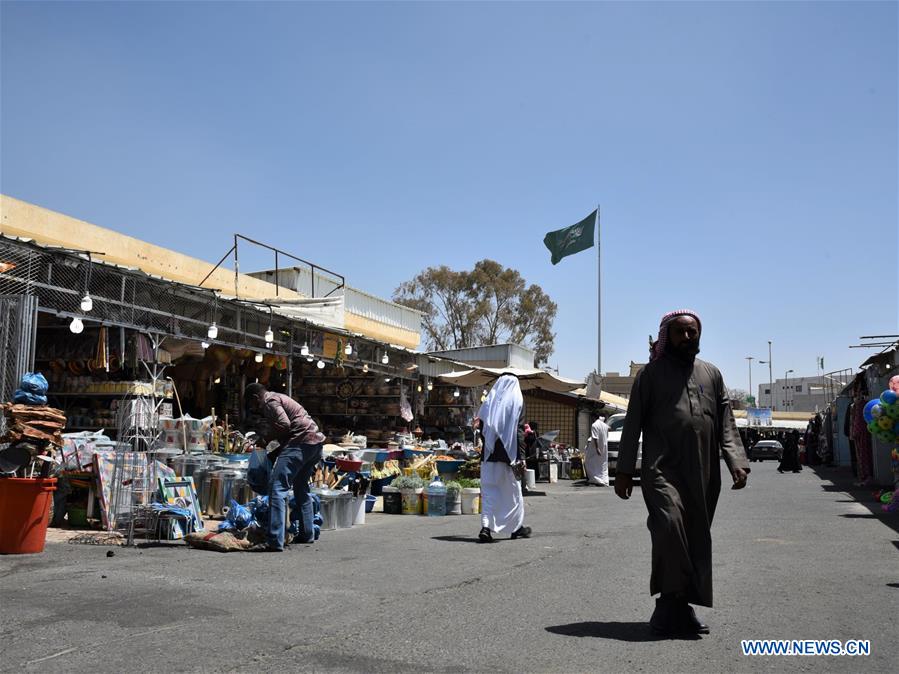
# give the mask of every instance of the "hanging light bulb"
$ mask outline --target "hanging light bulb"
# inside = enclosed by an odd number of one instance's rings
[[[306,360],[310,363],[314,361],[314,358],[311,354],[307,356]]]
[[[214,379],[214,383],[217,384],[221,383],[221,377],[218,377]]]
[[[487,398],[486,392],[485,394],[482,394],[481,399],[481,403],[486,402]]]
[[[309,348],[307,343],[304,343],[304,344],[301,348],[300,352],[301,356],[305,356],[308,357],[309,355]]]
[[[218,326],[214,320],[208,328],[207,333],[208,339],[213,340],[217,338],[218,334]]]
[[[453,393],[453,396],[457,398],[460,396],[460,392],[459,389],[455,389]]]
[[[271,326],[269,326],[264,335],[265,342],[268,343],[273,343],[274,339],[274,334],[272,330]]]
[[[255,356],[254,357],[254,361],[257,363],[261,363],[263,360],[263,354],[260,352],[256,352]]]
[[[423,389],[421,384],[419,383],[417,386],[417,392],[421,393]]]
[[[348,342],[345,347],[344,350],[345,355],[349,356],[353,354],[353,349],[352,345]]]
[[[319,359],[316,366],[317,366],[318,369],[324,369],[325,367],[325,362],[321,359]]]
[[[81,310],[86,313],[91,311],[93,307],[93,303],[92,299],[88,293],[81,299],[80,306]]]
[[[79,317],[73,317],[69,325],[70,331],[75,334],[79,334],[83,332],[84,327],[83,323]]]
[[[204,341],[201,342],[201,347],[205,350],[209,348],[210,344],[208,342]]]
[[[433,389],[433,383],[430,381],[428,381],[426,387],[428,391],[432,391]]]
[[[387,353],[385,352],[382,357],[381,359],[381,363],[385,365],[389,363],[389,357]]]
[[[369,372],[369,368],[367,363],[365,364],[364,364],[362,369],[363,373],[367,373]]]
[[[266,342],[266,348],[271,349],[273,346],[273,342]]]

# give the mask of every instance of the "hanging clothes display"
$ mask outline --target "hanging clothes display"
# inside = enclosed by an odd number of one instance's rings
[[[871,437],[864,419],[863,411],[868,399],[868,388],[865,379],[861,377],[856,381],[852,410],[851,433],[850,438],[853,442],[856,450],[858,469],[858,480],[859,486],[870,486],[873,476],[873,458]]]

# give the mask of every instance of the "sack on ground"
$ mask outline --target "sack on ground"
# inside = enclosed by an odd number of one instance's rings
[[[253,545],[249,540],[239,538],[230,532],[196,532],[185,535],[184,540],[191,548],[211,550],[221,552],[242,551],[247,549]]]

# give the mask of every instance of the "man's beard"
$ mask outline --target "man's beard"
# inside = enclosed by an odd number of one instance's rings
[[[685,342],[678,346],[674,346],[671,342],[668,341],[667,348],[670,353],[684,359],[692,359],[696,357],[700,351],[700,345],[699,340],[692,342]]]

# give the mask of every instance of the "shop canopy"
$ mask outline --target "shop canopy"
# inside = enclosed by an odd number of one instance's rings
[[[511,374],[518,377],[522,390],[540,389],[558,393],[567,393],[583,387],[583,382],[561,377],[540,369],[527,369],[507,367],[503,368],[478,368],[448,373],[438,376],[441,380],[464,387],[475,387],[488,385],[504,374]]]

